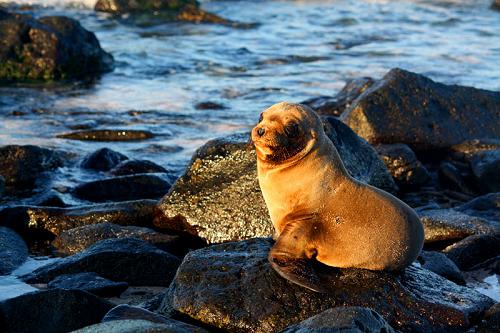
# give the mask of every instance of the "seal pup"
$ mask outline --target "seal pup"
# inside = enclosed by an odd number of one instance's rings
[[[256,149],[259,184],[275,229],[275,244],[271,249],[268,258],[273,268],[283,277],[297,284],[318,292],[325,291],[314,268],[316,261],[331,267],[397,271],[402,270],[415,260],[422,249],[424,238],[423,226],[413,209],[389,193],[354,179],[345,168],[337,150],[325,133],[320,117],[307,106],[283,102],[274,105],[261,113],[258,124],[252,129],[251,138]]]

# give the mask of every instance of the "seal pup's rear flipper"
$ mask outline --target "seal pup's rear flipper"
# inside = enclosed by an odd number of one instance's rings
[[[271,265],[276,272],[284,278],[291,282],[316,292],[324,293],[328,290],[324,288],[320,279],[316,273],[310,259],[301,259],[284,256],[274,255],[269,254],[269,260]]]

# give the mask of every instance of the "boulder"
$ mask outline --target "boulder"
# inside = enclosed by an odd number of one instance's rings
[[[417,260],[420,263],[422,267],[435,273],[449,280],[461,285],[465,285],[466,282],[462,273],[455,263],[451,260],[444,254],[439,252],[433,251],[422,251],[419,256]]]
[[[391,326],[376,312],[370,309],[361,307],[336,307],[322,312],[295,325],[290,326],[280,333],[306,333],[310,332],[333,333],[347,332],[352,333],[379,333],[383,332],[390,333],[395,333]]]
[[[1,198],[5,190],[5,179],[0,174],[0,198]]]
[[[269,239],[253,239],[245,241],[220,244],[190,252],[181,264],[165,298],[160,313],[170,313],[172,309],[183,315],[212,326],[232,332],[277,332],[328,309],[343,306],[357,306],[375,309],[395,330],[417,332],[448,332],[465,331],[480,314],[495,302],[491,299],[469,288],[457,285],[427,270],[412,265],[400,274],[379,271],[372,271],[356,269],[329,269],[321,275],[327,293],[316,293],[285,280],[271,268],[267,256],[273,241]]]
[[[150,139],[156,136],[148,131],[121,129],[123,130],[104,129],[99,130],[86,130],[78,131],[67,133],[60,134],[56,136],[57,138],[73,140],[87,141],[110,142],[140,141]]]
[[[8,207],[0,210],[0,225],[9,227],[13,229],[24,237],[29,238],[34,234],[41,232],[49,232],[51,236],[58,235],[63,231],[82,226],[106,222],[122,225],[134,225],[146,227],[151,227],[153,223],[153,215],[157,202],[153,200],[138,200],[117,203],[97,204],[86,206],[78,206],[66,208],[39,207],[33,206],[18,206]]]
[[[268,236],[272,234],[273,228],[258,182],[257,176],[255,151],[248,146],[248,134],[241,134],[210,141],[196,151],[184,175],[179,178],[170,191],[162,200],[158,208],[154,223],[157,227],[184,231],[200,237],[210,243],[245,239],[253,237]],[[333,117],[325,117],[324,124],[327,134],[338,150],[348,171],[359,180],[384,189],[395,191],[395,185],[391,176],[373,148],[357,136],[349,128]]]
[[[430,178],[428,171],[417,158],[414,152],[405,144],[392,144],[388,145],[382,144],[374,147],[383,161],[399,187],[403,189],[410,189],[417,188],[426,183]]]
[[[178,258],[143,241],[133,238],[121,238],[119,239],[109,239],[98,242],[83,252],[60,260],[51,264],[41,267],[30,273],[21,277],[26,283],[47,283],[60,275],[87,272],[93,272],[105,278],[115,281],[125,281],[131,285],[144,286],[168,286],[171,281],[180,262]]]
[[[104,315],[114,306],[111,303],[101,299],[89,293],[78,290],[71,290],[54,289],[50,290],[37,291],[23,295],[0,302],[0,331],[8,333],[20,332],[41,333],[49,332],[58,333],[62,333],[67,332],[99,322]]]
[[[452,158],[464,161],[469,161],[472,156],[485,151],[500,150],[500,139],[496,138],[487,138],[483,139],[479,139],[467,140],[460,143],[452,146],[448,149]]]
[[[418,211],[421,220],[424,226],[425,238],[426,243],[441,241],[459,240],[474,234],[495,234],[500,232],[500,221],[489,220],[479,217],[468,215],[454,209],[430,209],[428,210]]]
[[[187,324],[177,321],[172,321],[164,324],[154,323],[147,320],[137,319],[135,320],[120,320],[110,321],[93,325],[77,330],[71,333],[150,333],[154,332],[169,333],[206,333],[206,330]]]
[[[113,70],[113,57],[102,49],[95,35],[81,26],[79,22],[71,18],[60,16],[44,17],[37,19],[27,15],[19,14],[12,14],[4,12],[0,17],[0,80],[41,80],[78,79],[96,75]]]
[[[424,76],[397,68],[391,70],[382,78],[365,91],[352,103],[351,107],[342,114],[341,119],[359,135],[372,144],[379,144],[404,143],[417,150],[437,150],[450,147],[463,141],[480,138],[500,138],[500,127],[497,122],[500,117],[500,92],[496,92],[455,85],[447,85],[435,82]]]
[[[121,162],[128,159],[128,157],[118,152],[112,150],[108,148],[102,148],[98,150],[85,157],[80,166],[85,169],[90,169],[100,171],[108,171],[115,167]]]
[[[43,173],[54,169],[63,166],[64,162],[61,154],[55,151],[31,145],[20,146],[16,145],[0,146],[0,175],[5,179],[6,187],[23,188],[33,188]]]
[[[500,221],[500,192],[488,194],[475,198],[470,201],[455,207],[454,209],[463,213],[473,216],[475,216],[494,221]]]
[[[478,265],[488,260],[488,259],[500,256],[500,234],[494,235],[476,235],[470,236],[456,243],[445,248],[444,251],[447,257],[451,259],[461,270],[470,270],[474,268],[474,266]]]
[[[441,187],[468,194],[473,194],[474,192],[473,187],[470,181],[468,181],[470,178],[470,173],[468,169],[464,172],[463,167],[461,168],[457,167],[457,163],[452,163],[447,161],[443,161],[439,166],[438,172],[439,182]]]
[[[492,1],[491,7],[492,9],[500,11],[500,0],[493,0],[493,3]]]
[[[484,193],[495,192],[500,192],[500,149],[497,150],[485,151],[473,155],[470,160],[471,167],[474,175],[476,179],[479,190]]]
[[[204,101],[206,102],[200,102],[195,105],[195,109],[200,110],[224,110],[228,108],[224,105],[216,102],[208,101]]]
[[[500,303],[496,303],[496,304],[486,311],[484,316],[481,322],[478,326],[476,332],[479,333],[496,333],[500,331]],[[500,10],[500,5],[499,7]],[[500,0],[499,3],[500,4]]]
[[[69,255],[83,251],[95,243],[104,239],[117,238],[137,238],[152,244],[159,248],[168,252],[176,254],[183,247],[178,236],[169,235],[157,232],[149,228],[133,226],[121,226],[106,222],[94,224],[83,226],[68,230],[63,231],[51,244],[62,254]]]
[[[19,266],[27,259],[28,253],[28,249],[23,239],[16,233],[12,230],[4,227],[0,227],[0,276],[9,274]]]
[[[355,79],[349,80],[340,92],[335,97],[323,96],[311,98],[300,103],[308,106],[321,115],[340,116],[351,104],[358,96],[371,86],[373,85],[374,81],[372,78],[366,77]]]
[[[80,199],[94,202],[117,201],[127,201],[145,199],[158,199],[167,193],[171,186],[168,181],[156,175],[146,174],[135,175],[123,176],[94,181],[82,184],[74,188],[73,193],[75,197]]]
[[[115,176],[120,176],[136,174],[155,173],[167,173],[168,171],[164,168],[150,161],[146,160],[128,160],[122,162],[112,169],[109,173]]]
[[[205,11],[200,8],[198,1],[194,0],[98,0],[95,6],[96,11],[106,12],[119,15],[128,14],[153,16],[164,21],[184,21],[198,23],[215,23],[228,24],[232,22],[213,14]]]
[[[66,274],[60,275],[48,283],[47,287],[51,289],[57,289],[82,290],[101,297],[114,297],[119,295],[128,288],[128,284],[125,282],[115,282],[104,278],[92,272],[86,272],[88,273]]]

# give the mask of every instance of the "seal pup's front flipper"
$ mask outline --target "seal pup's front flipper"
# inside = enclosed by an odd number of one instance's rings
[[[328,291],[322,285],[321,280],[316,271],[315,266],[317,252],[310,238],[310,233],[311,227],[308,223],[314,223],[310,217],[288,222],[274,245],[269,252],[268,259],[271,265],[276,272],[286,279],[296,284],[314,291],[322,293]]]

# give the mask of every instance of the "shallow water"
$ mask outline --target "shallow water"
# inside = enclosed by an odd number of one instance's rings
[[[257,120],[259,112],[267,106],[283,100],[298,102],[314,96],[333,95],[342,88],[346,80],[363,76],[382,77],[390,68],[399,67],[423,74],[443,83],[466,85],[500,91],[500,13],[489,9],[491,0],[466,1],[374,0],[302,1],[203,1],[203,8],[235,21],[257,23],[255,28],[239,29],[224,26],[172,23],[150,26],[135,26],[91,10],[95,0],[40,0],[15,2],[38,5],[28,11],[37,16],[50,15],[65,15],[78,19],[84,27],[95,32],[103,47],[115,57],[117,69],[89,83],[56,84],[37,86],[0,86],[0,144],[33,144],[60,149],[82,156],[101,147],[109,147],[134,158],[150,159],[178,173],[184,168],[194,150],[209,139],[231,132],[246,130]],[[81,126],[95,128],[140,129],[153,131],[158,136],[153,139],[139,142],[115,143],[85,142],[57,139],[56,135]],[[66,167],[57,171],[54,187],[59,189],[106,175],[86,172],[76,167]],[[203,101],[217,102],[227,107],[223,110],[196,110],[194,106]],[[5,279],[0,279],[0,297],[11,291]],[[27,291],[27,286],[12,280],[17,289]]]

